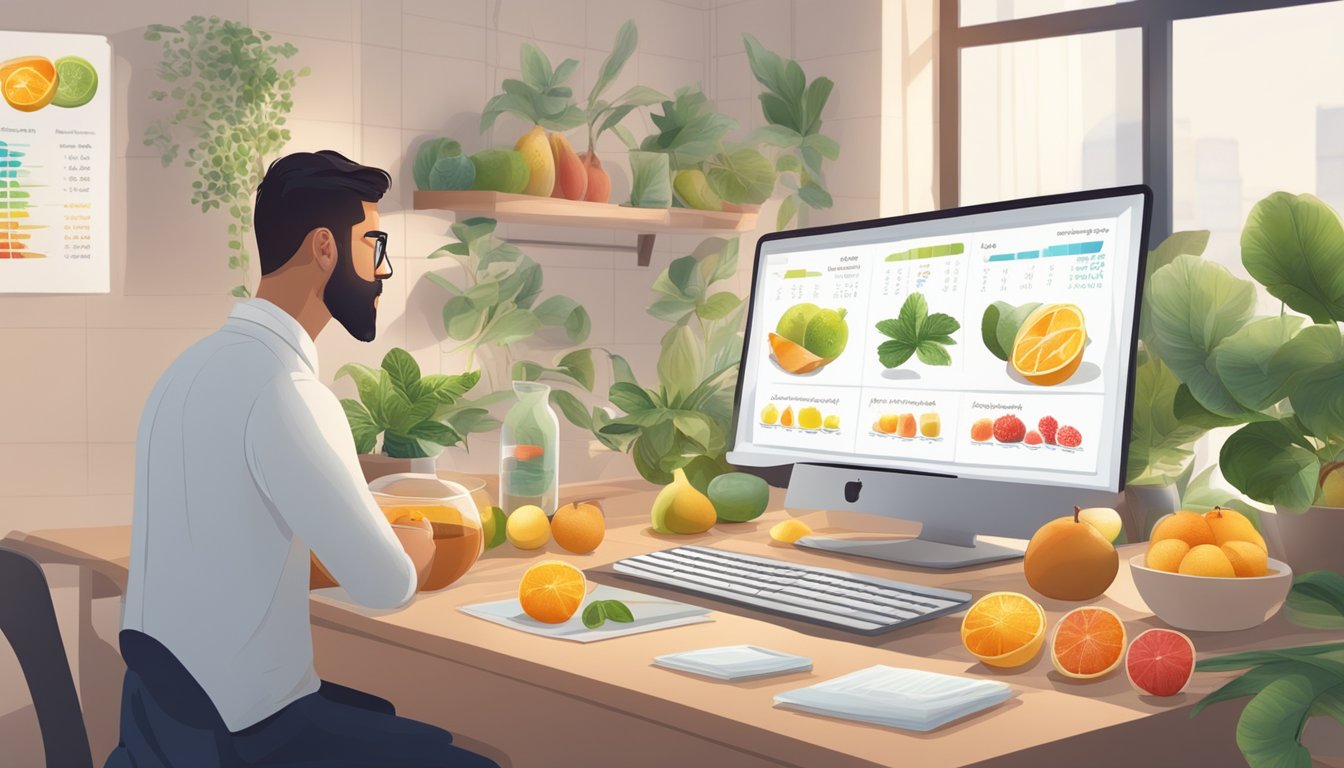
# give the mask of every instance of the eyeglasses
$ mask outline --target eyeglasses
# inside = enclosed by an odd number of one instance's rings
[[[385,275],[379,276],[382,278],[390,277],[392,273],[392,269],[390,263],[390,259],[387,252],[387,247],[388,233],[375,230],[364,233],[363,238],[375,238],[375,265],[374,269],[375,275],[386,265],[387,271]]]

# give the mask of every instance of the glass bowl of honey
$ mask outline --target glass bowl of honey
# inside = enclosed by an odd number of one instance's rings
[[[435,551],[430,571],[420,587],[420,591],[434,591],[448,586],[466,574],[485,549],[480,513],[471,490],[456,482],[426,474],[397,474],[379,478],[370,484],[370,491],[383,513],[394,526],[409,519],[424,518],[432,526]]]

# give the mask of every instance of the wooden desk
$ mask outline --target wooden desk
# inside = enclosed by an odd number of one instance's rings
[[[620,558],[690,542],[958,589],[976,594],[1005,589],[1028,592],[1019,561],[953,572],[906,570],[856,558],[842,558],[770,543],[768,527],[787,517],[779,494],[766,515],[751,523],[724,525],[699,536],[657,536],[647,526],[653,491],[641,481],[567,487],[567,499],[602,497],[609,528],[604,544],[592,555],[571,555],[550,542],[544,551],[522,552],[507,544],[487,553],[461,582],[437,593],[421,594],[404,610],[379,614],[316,594],[311,602],[317,667],[322,677],[387,697],[406,715],[451,729],[461,742],[512,766],[620,765],[732,766],[1027,765],[1166,765],[1189,759],[1200,765],[1242,765],[1232,734],[1242,701],[1221,703],[1190,721],[1188,708],[1230,676],[1199,673],[1185,693],[1164,701],[1140,696],[1131,689],[1122,671],[1096,682],[1080,683],[1056,674],[1046,651],[1025,669],[997,672],[974,661],[959,644],[960,615],[944,617],[874,638],[855,636],[633,582],[611,573],[607,565]],[[583,645],[537,637],[467,616],[457,607],[512,596],[524,568],[547,557],[564,560],[585,569],[593,580],[714,607],[712,622]],[[1019,697],[993,710],[923,735],[772,708],[773,695],[879,663],[1003,680],[1021,691]],[[656,655],[747,642],[813,658],[813,671],[738,684],[720,683],[651,666]],[[129,550],[129,527],[44,531],[12,535],[10,539],[49,559],[83,563],[94,570],[94,582],[124,586]],[[1325,634],[1295,627],[1280,614],[1260,628],[1236,633],[1191,633],[1200,655],[1325,641]],[[1120,576],[1098,603],[1116,610],[1132,635],[1161,623],[1152,617],[1135,591],[1126,563],[1133,546],[1122,548]],[[913,532],[898,522],[857,515],[814,512],[796,515],[818,531]],[[1045,600],[1050,625],[1074,604]]]

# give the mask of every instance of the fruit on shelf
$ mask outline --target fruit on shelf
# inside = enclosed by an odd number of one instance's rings
[[[1058,427],[1058,421],[1052,416],[1045,416],[1039,420],[1038,425],[1039,432],[1045,443],[1054,445],[1056,441],[1056,435]]]
[[[716,510],[718,522],[746,522],[759,517],[765,510],[769,501],[769,487],[765,480],[747,473],[734,472],[720,475],[711,480],[707,488],[707,495]]]
[[[964,617],[960,631],[963,646],[976,658],[986,665],[1003,668],[1015,668],[1030,662],[1042,648],[1046,632],[1046,617],[1042,607],[1029,597],[1015,592],[993,592],[977,600]]]
[[[1083,314],[1080,308],[1071,304],[1050,304],[1039,307],[1028,316],[1019,329],[1014,340],[1010,360],[1011,367],[1029,382],[1042,386],[1053,386],[1068,380],[1079,368],[1087,338]]]
[[[577,554],[585,554],[593,551],[603,542],[605,535],[605,516],[599,504],[595,500],[563,505],[557,509],[551,521],[552,536],[558,545],[570,552]]]
[[[766,425],[772,425],[776,424],[779,418],[779,412],[777,408],[773,403],[769,403],[762,409],[761,416],[762,423]]]
[[[941,425],[939,413],[934,412],[921,414],[919,421],[920,434],[925,437],[930,438],[936,438],[940,436],[941,432]]]
[[[673,482],[663,488],[655,499],[651,511],[652,528],[659,533],[686,534],[704,533],[713,526],[717,518],[716,510],[710,499],[690,484],[683,469],[679,468],[673,472]]]
[[[471,188],[477,190],[485,190],[516,194],[522,194],[529,184],[530,172],[522,154],[516,150],[500,149],[488,149],[476,153],[469,158],[475,168],[475,176]]]
[[[811,430],[816,430],[821,428],[823,419],[819,410],[814,407],[805,407],[800,410],[798,416],[798,424],[802,429]]]
[[[794,414],[791,406],[786,406],[786,407],[780,416],[780,425],[786,427],[792,427],[794,424]]]
[[[775,333],[771,333],[768,338],[774,358],[781,368],[790,373],[797,374],[809,373],[825,365],[827,361],[809,352],[799,344]]]
[[[977,419],[972,425],[970,431],[971,439],[976,442],[988,442],[993,436],[993,420],[986,418]]]
[[[556,171],[554,157],[545,130],[539,125],[535,125],[519,139],[515,146],[515,150],[521,153],[529,171],[529,180],[522,193],[550,198],[555,186],[555,175]]]
[[[548,137],[555,169],[555,181],[551,196],[576,201],[585,199],[588,181],[588,171],[566,137],[560,133],[553,133]]]
[[[1079,514],[1080,519],[1096,528],[1108,541],[1114,542],[1121,531],[1123,526],[1121,518],[1117,511],[1111,508],[1095,507],[1083,509]]]
[[[912,438],[916,436],[917,432],[917,427],[914,415],[910,413],[899,414],[896,433],[899,437],[906,438]]]
[[[1012,414],[1007,414],[996,419],[993,423],[993,438],[1002,443],[1015,443],[1022,442],[1025,437],[1025,426],[1020,418]]]
[[[710,186],[704,172],[697,168],[679,170],[674,177],[673,188],[677,195],[688,207],[699,210],[720,211],[723,207],[723,201]]]
[[[589,202],[608,203],[610,198],[611,186],[610,177],[603,167],[596,152],[585,152],[578,155],[587,173],[587,185],[584,200]]]
[[[1126,633],[1123,623],[1113,611],[1099,606],[1086,606],[1070,610],[1057,622],[1050,643],[1052,663],[1060,674],[1077,679],[1097,679],[1110,673],[1120,665],[1126,650]]]
[[[1042,526],[1031,538],[1024,556],[1024,571],[1028,584],[1037,592],[1053,599],[1074,601],[1089,600],[1101,595],[1115,579],[1119,566],[1118,554],[1108,539],[1095,527],[1080,519],[1081,508],[1075,507],[1073,515],[1056,519]]]
[[[1069,448],[1078,448],[1082,442],[1082,437],[1079,431],[1075,427],[1069,426],[1063,426],[1058,431],[1056,435],[1056,442],[1059,446]]]
[[[1181,692],[1192,678],[1196,659],[1196,652],[1192,640],[1181,632],[1164,628],[1153,628],[1140,633],[1130,644],[1125,656],[1126,673],[1134,689],[1149,695],[1163,697],[1173,696]]]

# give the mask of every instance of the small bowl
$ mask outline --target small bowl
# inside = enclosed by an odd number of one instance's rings
[[[1175,628],[1198,631],[1237,631],[1259,626],[1280,610],[1292,586],[1293,576],[1291,568],[1283,562],[1272,558],[1268,559],[1268,575],[1259,577],[1204,577],[1155,570],[1144,566],[1145,553],[1130,558],[1131,573],[1139,594],[1157,617]]]

